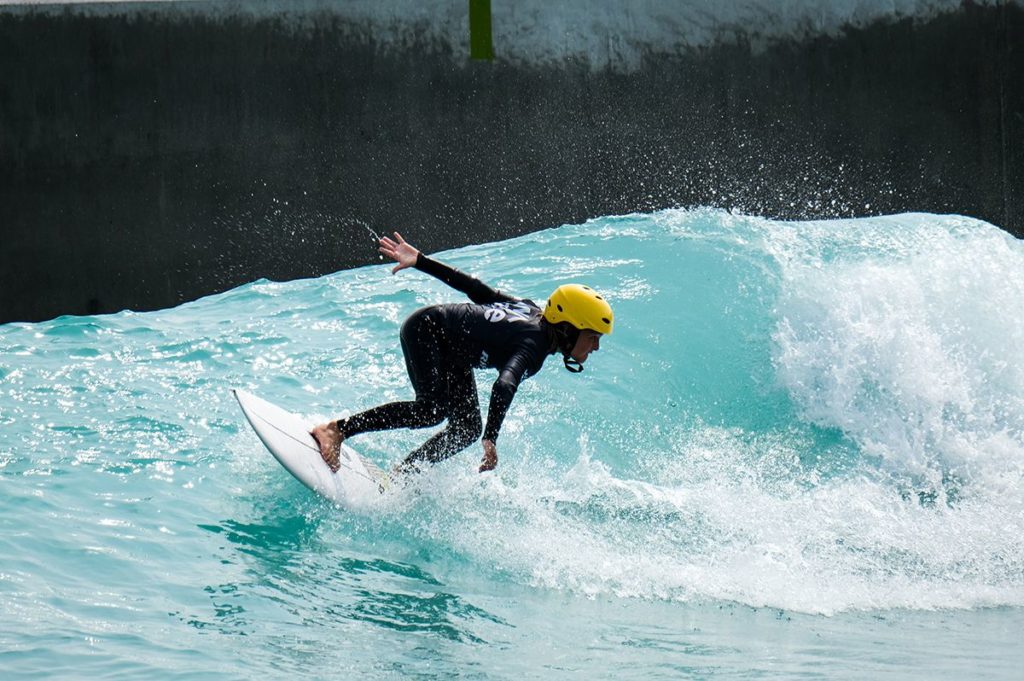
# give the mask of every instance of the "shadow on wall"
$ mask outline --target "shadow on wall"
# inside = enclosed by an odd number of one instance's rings
[[[681,54],[647,54],[637,72],[625,74],[573,62],[541,66],[455,59],[447,46],[421,36],[398,48],[377,43],[365,28],[325,14],[300,32],[273,18],[170,16],[155,10],[127,16],[0,11],[0,218],[5,242],[0,259],[0,322],[165,307],[254,280],[308,277],[377,261],[370,232],[399,228],[427,250],[498,239],[602,215],[702,204],[785,218],[853,216],[912,210],[973,215],[1024,235],[1021,202],[1024,113],[1024,51],[1013,47],[1024,34],[1024,11],[1016,4],[969,6],[925,23],[881,22],[834,37],[779,43],[757,52],[742,40]]]

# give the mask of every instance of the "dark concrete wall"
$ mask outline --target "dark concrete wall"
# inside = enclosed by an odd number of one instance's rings
[[[885,20],[840,34],[753,49],[742,39],[681,54],[648,53],[637,72],[623,73],[574,61],[542,66],[463,60],[437,40],[415,38],[399,47],[378,43],[364,28],[323,12],[301,29],[278,19],[145,10],[94,16],[77,12],[0,11],[0,322],[171,305],[259,278],[285,279],[313,276],[374,261],[376,252],[361,219],[379,231],[397,228],[426,250],[497,239],[595,216],[676,206],[710,205],[787,218],[854,216],[905,211],[955,212],[987,219],[1020,236],[1024,228],[1024,12],[1017,4],[965,8],[926,22]]]

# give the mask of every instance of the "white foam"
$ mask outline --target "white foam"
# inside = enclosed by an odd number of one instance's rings
[[[836,257],[805,253],[801,257],[783,259],[783,279],[776,336],[778,376],[810,421],[842,429],[870,453],[878,455],[899,470],[925,476],[947,471],[995,482],[1003,475],[1020,475],[1024,462],[1024,247],[992,228],[979,227],[971,232],[937,230],[924,224],[929,218],[904,218],[902,223],[860,222],[854,229],[866,242],[885,241],[877,256],[855,252]],[[906,241],[902,249],[893,241],[900,238]],[[852,225],[835,225],[837,231]]]
[[[694,450],[661,453],[667,477],[678,477],[678,482],[664,483],[617,478],[583,452],[564,480],[519,469],[513,474],[429,491],[441,501],[424,527],[431,536],[482,565],[538,587],[564,590],[592,597],[604,595],[697,602],[721,600],[825,615],[850,610],[966,608],[1024,604],[1024,588],[1017,573],[1024,527],[1020,503],[995,509],[987,503],[968,503],[956,509],[923,506],[915,499],[902,499],[885,481],[856,478],[811,485],[804,479],[782,484],[749,468],[751,453],[734,435],[707,432],[707,440],[720,443],[698,453],[712,464],[695,467]]]

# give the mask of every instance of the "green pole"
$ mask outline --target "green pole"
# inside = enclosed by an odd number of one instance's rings
[[[490,61],[494,59],[492,32],[491,5],[490,0],[469,0],[470,53],[471,59]]]

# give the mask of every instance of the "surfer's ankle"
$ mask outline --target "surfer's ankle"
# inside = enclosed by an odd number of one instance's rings
[[[333,441],[342,442],[345,438],[343,433],[339,427],[339,421],[330,421],[319,425],[314,428],[313,432],[319,433],[328,436]]]

